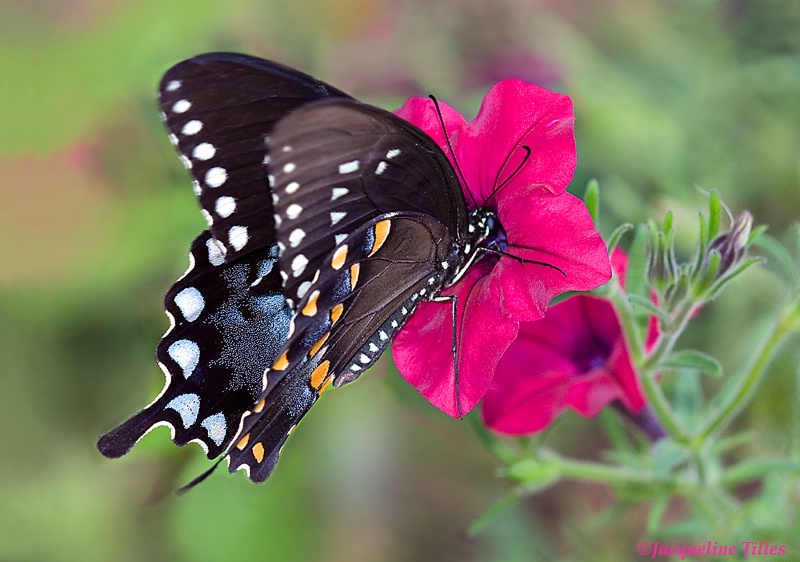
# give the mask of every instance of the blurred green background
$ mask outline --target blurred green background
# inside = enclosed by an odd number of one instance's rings
[[[218,470],[205,484],[178,499],[171,492],[209,466],[198,447],[174,448],[164,427],[150,434],[124,460],[106,461],[94,449],[95,438],[153,399],[164,381],[152,354],[168,322],[161,309],[161,296],[186,267],[189,242],[204,227],[185,174],[159,121],[154,94],[159,77],[172,63],[209,50],[235,50],[270,58],[304,70],[360,98],[391,109],[411,95],[433,93],[471,118],[490,85],[503,78],[519,77],[571,95],[576,105],[579,168],[571,190],[580,194],[589,178],[599,179],[603,198],[601,229],[606,236],[621,221],[638,221],[674,210],[683,250],[689,253],[704,196],[695,188],[718,189],[735,212],[746,208],[777,237],[786,240],[800,207],[800,2],[793,0],[564,0],[294,0],[232,0],[222,3],[193,0],[14,0],[0,2],[0,442],[0,562],[112,561],[313,560],[327,561],[634,560],[634,544],[643,538],[643,506],[633,505],[608,521],[595,518],[614,498],[600,486],[562,484],[513,508],[477,539],[466,538],[465,529],[508,489],[493,474],[498,465],[471,432],[468,424],[441,416],[402,381],[386,357],[356,384],[328,393],[292,436],[272,479],[260,486]],[[776,309],[782,284],[770,265],[735,283],[733,294],[703,312],[690,332],[693,343],[719,355],[727,369],[738,366],[765,326],[758,315]],[[785,450],[797,436],[796,358],[785,352],[744,420],[759,436],[748,453]],[[594,459],[604,443],[595,423],[567,414],[560,419],[551,437],[567,453]]]

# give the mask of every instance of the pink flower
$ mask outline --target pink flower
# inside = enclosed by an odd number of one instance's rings
[[[523,325],[517,338],[500,360],[492,387],[485,396],[482,411],[485,424],[497,432],[514,435],[531,434],[544,428],[557,416],[569,406],[584,417],[594,417],[610,402],[618,399],[629,412],[638,413],[645,407],[645,398],[613,307],[607,300],[579,294],[551,307],[544,319]],[[628,259],[621,250],[615,250],[612,261],[615,273],[624,279]]]
[[[442,103],[440,107],[452,148],[465,180],[464,191],[468,204],[495,210],[503,229],[497,240],[502,250],[519,257],[551,264],[554,268],[486,254],[469,269],[461,280],[441,293],[458,296],[457,329],[458,386],[451,352],[453,336],[452,309],[448,303],[421,303],[394,341],[393,354],[399,372],[433,404],[453,417],[471,410],[489,389],[499,363],[527,324],[542,318],[552,298],[567,291],[593,289],[609,279],[611,272],[605,245],[582,201],[564,191],[573,176],[576,160],[571,99],[515,79],[499,82],[487,95],[475,119],[468,123],[456,111]],[[453,161],[433,101],[423,98],[412,98],[396,113],[430,135]],[[531,148],[528,157],[524,146]]]

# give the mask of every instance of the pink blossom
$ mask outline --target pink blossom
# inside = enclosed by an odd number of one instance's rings
[[[594,417],[610,402],[617,400],[629,411],[637,414],[645,407],[645,398],[613,306],[609,301],[585,295],[578,295],[552,306],[543,320],[523,324],[517,338],[499,362],[492,386],[485,396],[482,411],[485,424],[493,430],[510,435],[522,435],[534,433],[546,427],[565,409],[571,408],[584,417]],[[622,250],[616,250],[612,260],[615,273],[624,279],[627,259]]]
[[[527,260],[549,264],[522,263],[510,257],[486,254],[456,283],[441,293],[458,296],[457,337],[458,385],[451,352],[453,336],[452,309],[448,303],[422,302],[393,342],[393,356],[401,374],[438,408],[454,417],[469,411],[486,393],[513,343],[544,315],[551,300],[563,292],[596,288],[610,278],[611,271],[606,248],[583,202],[565,191],[573,175],[576,162],[572,106],[570,98],[518,80],[505,80],[494,86],[486,96],[476,118],[467,123],[453,108],[439,104],[452,149],[452,155],[432,100],[413,97],[396,113],[422,129],[437,142],[452,161],[454,156],[463,173],[465,197],[471,207],[489,208],[497,213],[502,229],[496,240],[502,250]]]

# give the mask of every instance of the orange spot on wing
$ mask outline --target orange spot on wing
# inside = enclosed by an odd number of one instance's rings
[[[354,290],[357,284],[358,278],[359,278],[360,266],[358,263],[356,263],[350,266],[350,282],[351,290]]]
[[[391,222],[390,220],[383,220],[376,224],[374,228],[375,240],[368,256],[371,256],[380,249],[380,248],[385,242],[390,232]]]
[[[343,304],[338,304],[332,308],[330,315],[331,319],[331,323],[332,325],[336,323],[342,315],[344,307]]]
[[[236,448],[243,451],[250,439],[250,434],[248,433],[236,444]]]
[[[288,357],[287,358],[288,350],[283,353],[279,359],[273,364],[272,369],[281,371],[287,368],[289,364]]]
[[[331,267],[336,270],[339,270],[343,266],[345,262],[347,257],[348,249],[347,245],[344,245],[339,248],[336,251],[331,262]]]
[[[252,411],[255,413],[257,413],[261,412],[265,405],[265,399],[261,399],[255,406]]]
[[[257,443],[252,447],[252,452],[257,462],[260,463],[263,461],[264,455],[264,448],[261,443]]]
[[[313,388],[317,389],[321,386],[327,375],[330,365],[330,361],[325,359],[312,373],[310,379],[310,383]]]
[[[317,312],[317,301],[320,295],[320,291],[314,291],[308,300],[306,304],[302,310],[302,314],[306,316],[314,316]]]

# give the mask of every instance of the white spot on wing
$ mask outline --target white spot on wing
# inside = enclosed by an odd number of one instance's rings
[[[380,175],[386,170],[387,166],[386,162],[382,161],[380,161],[376,169],[375,173],[376,175]]]
[[[359,356],[359,361],[364,364],[367,364],[371,361],[370,357],[363,353],[362,352]]]
[[[201,209],[200,212],[207,222],[209,226],[212,226],[214,221],[213,222],[213,217],[205,209]]]
[[[177,80],[171,80],[167,85],[165,89],[166,91],[171,92],[176,90],[180,88],[181,84],[181,81]]]
[[[181,114],[187,112],[191,107],[191,103],[187,100],[183,99],[178,101],[173,105],[172,110],[175,113]]]
[[[197,394],[187,393],[176,397],[169,402],[165,407],[175,410],[180,416],[185,429],[187,429],[196,422],[198,416],[200,404],[200,399]]]
[[[300,284],[297,291],[297,295],[298,299],[302,299],[305,295],[311,286],[313,284],[309,281],[304,281],[304,282]]]
[[[296,165],[293,163],[288,163],[284,165],[283,170],[284,173],[290,173],[296,169]]]
[[[214,156],[216,152],[216,148],[210,143],[205,142],[197,145],[193,150],[192,156],[197,160],[206,161],[210,159]]]
[[[346,216],[346,212],[331,212],[330,214],[331,222],[331,226],[335,225],[339,222]]]
[[[285,189],[286,193],[291,194],[295,193],[299,188],[300,186],[298,182],[290,182],[286,187]]]
[[[340,234],[338,234],[334,235],[335,240],[335,244],[338,246],[339,245],[346,239],[348,235],[344,233]]]
[[[308,259],[302,254],[298,254],[293,260],[291,266],[292,271],[294,276],[296,277],[300,276],[303,272],[308,263]]]
[[[379,350],[378,346],[374,343],[369,343],[369,350],[374,353],[377,353]]]
[[[206,184],[210,187],[215,188],[219,187],[224,184],[227,179],[227,172],[224,168],[218,167],[211,167],[207,172],[204,180]]]
[[[247,227],[243,226],[233,226],[228,233],[229,243],[237,251],[241,250],[247,243],[249,239]]]
[[[292,204],[287,207],[286,212],[286,216],[290,219],[296,219],[301,213],[303,209],[300,205],[296,204]]]
[[[194,135],[202,129],[203,125],[201,121],[197,120],[191,120],[186,123],[183,127],[181,131],[183,135],[189,136]]]
[[[235,212],[236,208],[236,199],[232,197],[228,196],[221,196],[216,200],[215,205],[215,211],[220,217],[225,218],[229,217]]]
[[[187,321],[191,322],[197,319],[204,309],[205,301],[199,290],[194,287],[187,287],[174,296],[174,301]]]
[[[226,247],[214,238],[210,238],[206,243],[208,251],[208,259],[212,266],[218,266],[225,262]]]
[[[193,372],[199,362],[200,354],[199,346],[194,341],[183,339],[175,342],[170,345],[167,351],[168,355],[181,367],[184,377],[188,379]]]
[[[379,332],[379,336],[382,341],[384,341],[388,340],[388,335],[384,330],[380,330]]]
[[[393,158],[397,156],[401,153],[401,149],[390,149],[386,154],[386,158],[389,159]]]
[[[304,238],[306,234],[303,229],[297,228],[290,233],[289,237],[290,247],[297,247],[301,243]]]
[[[346,188],[340,187],[333,187],[332,190],[331,201],[333,201],[347,194],[350,191]]]
[[[352,160],[354,161],[347,162],[340,165],[338,169],[340,174],[346,174],[354,172],[359,169],[359,160]]]
[[[221,413],[216,413],[206,418],[201,422],[201,426],[205,428],[208,432],[209,437],[217,446],[221,445],[227,432],[227,424],[224,415]]]

